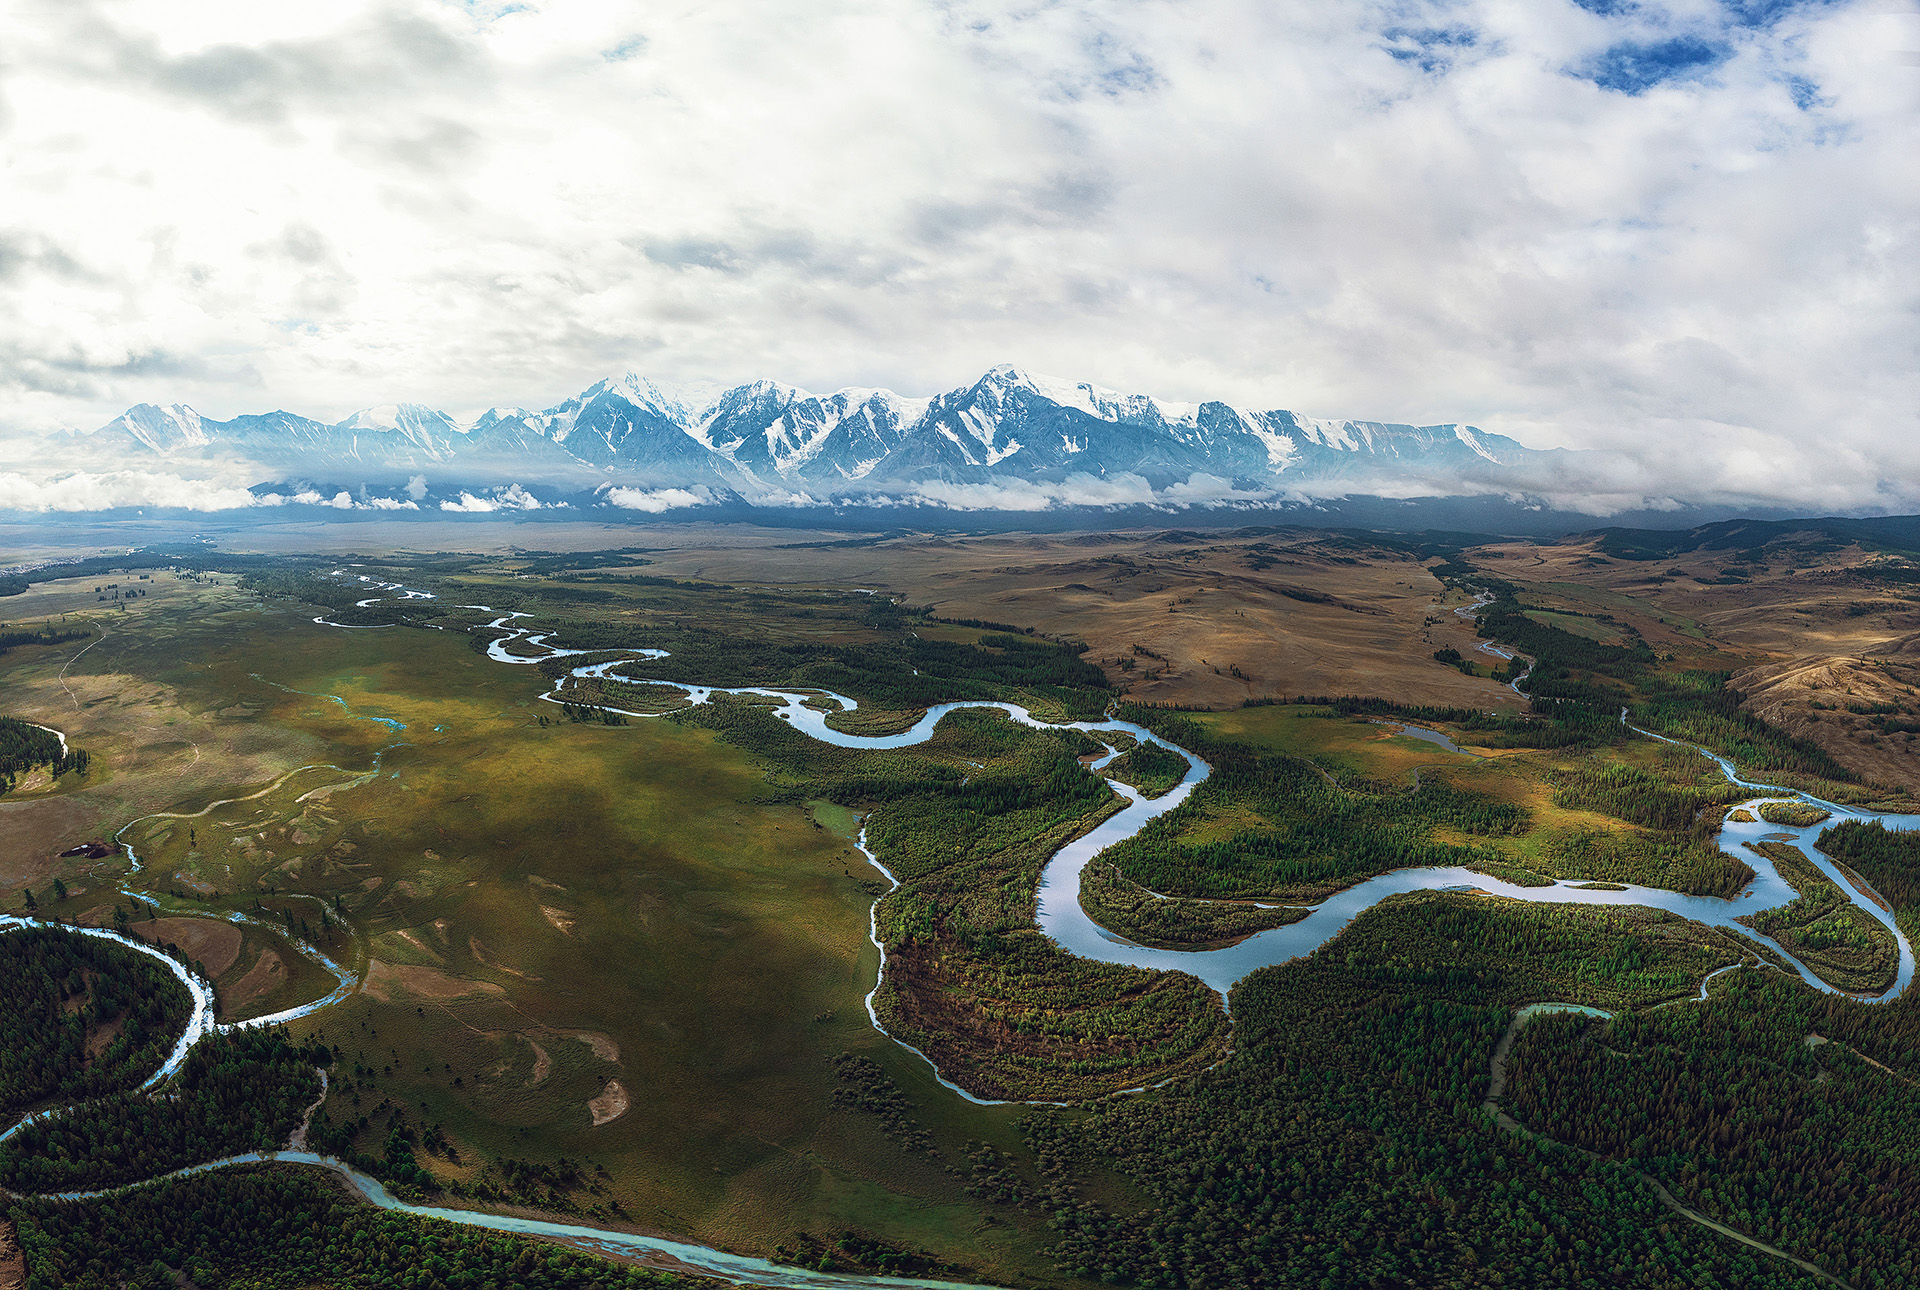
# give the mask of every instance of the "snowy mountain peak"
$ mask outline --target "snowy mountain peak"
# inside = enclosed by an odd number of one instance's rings
[[[337,424],[341,430],[398,433],[407,435],[461,433],[456,423],[444,413],[421,404],[402,403],[379,406],[361,410]]]
[[[211,441],[202,417],[196,410],[185,404],[159,405],[144,402],[131,408],[102,430],[118,430],[128,434],[153,451],[165,454],[185,449],[206,447]]]
[[[1063,408],[1070,408],[1104,421],[1157,421],[1170,425],[1196,425],[1200,404],[1159,400],[1147,395],[1127,394],[1087,382],[1075,382],[1034,372],[1009,364],[994,366],[982,379],[983,385],[989,382],[1001,388],[1025,390]]]
[[[466,424],[463,428],[469,431],[504,422],[532,422],[536,419],[535,414],[525,408],[502,406],[496,406],[486,410],[471,422]]]
[[[603,391],[625,399],[637,407],[653,411],[683,426],[690,425],[723,393],[723,387],[711,382],[662,382],[630,371],[600,383],[587,393]]]

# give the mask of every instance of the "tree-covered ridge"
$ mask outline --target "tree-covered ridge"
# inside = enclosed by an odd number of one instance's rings
[[[372,1208],[315,1171],[276,1166],[196,1176],[79,1205],[42,1201],[16,1201],[9,1211],[26,1258],[28,1290],[170,1290],[184,1282],[209,1290],[304,1290],[317,1286],[363,1287],[367,1290],[500,1290],[520,1286],[557,1290],[643,1290],[674,1285],[713,1284],[619,1264],[557,1247]]]
[[[1182,805],[1152,821],[1106,856],[1127,878],[1157,892],[1207,898],[1326,893],[1362,878],[1398,868],[1466,865],[1500,858],[1487,849],[1435,840],[1435,829],[1444,828],[1472,837],[1505,837],[1526,829],[1526,811],[1427,776],[1416,787],[1334,775],[1304,758],[1217,738],[1193,719],[1164,710],[1129,706],[1121,714],[1208,761],[1213,769]],[[1253,822],[1223,840],[1193,841],[1187,835],[1192,827],[1215,816]]]
[[[302,1110],[319,1096],[321,1086],[316,1067],[330,1062],[330,1053],[320,1047],[296,1047],[282,1030],[253,1030],[207,1036],[196,1044],[161,1096],[122,1094],[99,1098],[31,1123],[0,1146],[0,1187],[27,1194],[97,1190],[155,1177],[176,1169],[236,1154],[281,1148],[298,1124]]]
[[[192,997],[171,972],[148,955],[108,939],[55,928],[27,928],[0,935],[0,981],[5,983],[6,1006],[0,1008],[0,1118],[7,1118],[46,1102],[68,1103],[102,1096],[139,1083],[158,1069],[186,1024],[192,1008]]]

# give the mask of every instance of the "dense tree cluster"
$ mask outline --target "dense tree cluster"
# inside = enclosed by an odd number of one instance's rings
[[[908,1150],[935,1156],[939,1154],[931,1136],[915,1116],[916,1107],[879,1065],[868,1058],[844,1052],[831,1058],[839,1083],[833,1098],[834,1106],[855,1109],[878,1117],[888,1134]]]
[[[924,1252],[910,1250],[849,1230],[844,1230],[837,1236],[825,1238],[802,1232],[776,1245],[772,1261],[794,1264],[823,1272],[863,1273],[883,1276],[936,1278],[965,1281],[970,1275],[966,1268]]]
[[[14,785],[16,776],[38,765],[47,765],[56,777],[73,770],[85,775],[90,763],[91,757],[85,750],[75,749],[63,752],[59,737],[50,731],[18,719],[0,717],[0,795],[10,791]]]
[[[1158,895],[1125,878],[1107,861],[1097,858],[1082,870],[1079,895],[1081,906],[1101,926],[1138,944],[1182,948],[1238,939],[1259,931],[1286,925],[1307,916],[1304,907],[1272,906],[1249,902],[1195,900]]]
[[[1832,812],[1808,802],[1794,801],[1790,802],[1766,802],[1759,807],[1759,818],[1769,823],[1799,827],[1805,827],[1820,823],[1830,818]]]
[[[296,1047],[281,1030],[251,1030],[211,1035],[196,1044],[162,1096],[115,1094],[88,1101],[30,1124],[0,1145],[0,1186],[22,1193],[89,1191],[150,1178],[181,1167],[246,1152],[281,1148],[296,1125],[304,1108],[318,1097],[321,1085],[315,1067],[331,1060],[324,1047]]]
[[[192,1008],[192,997],[171,972],[148,955],[107,939],[54,928],[31,928],[0,935],[0,982],[4,982],[8,1005],[0,1008],[0,1117],[50,1101],[63,1103],[102,1096],[139,1083],[159,1068],[186,1023]]]
[[[515,552],[515,559],[522,573],[544,577],[559,575],[566,572],[644,566],[655,563],[642,557],[651,552],[650,548],[628,547],[595,551],[571,552]]]
[[[1594,811],[1647,828],[1673,832],[1689,832],[1713,808],[1743,800],[1751,793],[1722,779],[1718,783],[1700,786],[1674,782],[1671,776],[1613,760],[1586,759],[1554,775],[1556,804],[1568,808]]]
[[[1816,842],[1817,848],[1832,858],[1851,867],[1898,909],[1920,905],[1920,832],[1887,830],[1879,821],[1848,820],[1822,830]]]
[[[1186,777],[1189,769],[1186,759],[1169,749],[1153,743],[1143,741],[1103,768],[1102,774],[1137,788],[1150,797],[1161,796],[1175,787]]]
[[[1774,863],[1777,871],[1795,890],[1797,898],[1783,906],[1757,912],[1741,920],[1774,939],[1825,982],[1838,988],[1876,994],[1892,985],[1900,956],[1893,935],[1793,846],[1762,841],[1756,847]]]
[[[1492,581],[1486,585],[1495,598],[1483,608],[1477,620],[1480,635],[1512,646],[1517,653],[1532,659],[1531,676],[1523,684],[1529,694],[1539,699],[1569,701],[1597,709],[1617,708],[1628,700],[1630,687],[1639,681],[1657,658],[1632,626],[1620,627],[1625,643],[1602,642],[1529,617],[1518,598],[1518,589],[1506,582]]]
[[[1823,790],[1828,784],[1857,785],[1860,778],[1813,742],[1789,734],[1740,707],[1745,695],[1729,687],[1730,672],[1698,670],[1651,675],[1642,682],[1643,699],[1633,705],[1633,720],[1653,731],[1705,746],[1728,757],[1748,773],[1763,772],[1793,785],[1800,782]]]
[[[92,628],[47,628],[35,630],[0,631],[0,656],[17,647],[59,644],[87,638],[92,635]]]
[[[1474,735],[1474,743],[1491,747],[1552,749],[1617,744],[1635,736],[1619,722],[1617,708],[1603,710],[1587,705],[1547,700],[1534,701],[1528,714],[1428,705],[1408,705],[1370,697],[1343,696],[1301,697],[1295,703],[1328,708],[1336,716],[1378,716],[1418,722],[1446,722]],[[1251,699],[1245,706],[1256,706],[1264,701]]]

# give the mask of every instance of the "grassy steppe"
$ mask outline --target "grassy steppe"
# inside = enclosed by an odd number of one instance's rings
[[[598,1195],[561,1190],[553,1205],[655,1228],[763,1252],[801,1232],[863,1231],[1036,1285],[1052,1280],[1037,1222],[984,1225],[981,1205],[945,1166],[973,1142],[1018,1143],[1009,1111],[973,1107],[940,1089],[923,1063],[872,1031],[861,1002],[878,964],[866,934],[873,873],[840,830],[818,827],[803,805],[772,802],[763,765],[706,729],[656,720],[616,728],[548,721],[538,671],[486,661],[461,634],[398,628],[346,631],[313,625],[300,609],[214,603],[121,629],[68,673],[81,686],[219,723],[229,780],[146,805],[194,819],[139,818],[126,833],[145,863],[132,880],[174,912],[239,909],[273,921],[292,914],[315,941],[366,971],[366,990],[294,1027],[341,1049],[346,1063],[327,1109],[337,1124],[391,1102],[421,1128],[438,1125],[452,1154],[419,1151],[419,1159],[448,1182],[501,1181],[501,1161],[590,1161],[606,1169]],[[836,1054],[866,1053],[916,1102],[946,1159],[907,1153],[870,1115],[834,1105]],[[290,979],[252,997],[246,1014],[320,996],[332,982],[268,931],[251,930],[221,985],[235,987],[270,953]],[[391,1119],[375,1114],[357,1145],[378,1154]],[[249,779],[245,750],[271,747],[277,768]],[[610,1109],[624,1093],[625,1112],[597,1126],[590,1100]],[[71,902],[109,916],[95,889]]]

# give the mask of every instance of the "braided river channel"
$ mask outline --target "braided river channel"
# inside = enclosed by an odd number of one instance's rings
[[[1888,1002],[1908,990],[1915,972],[1915,952],[1885,902],[1815,848],[1812,840],[1826,823],[1873,819],[1894,830],[1920,829],[1920,815],[1874,814],[1740,777],[1730,761],[1702,748],[1734,785],[1754,791],[1747,809],[1772,801],[1802,801],[1832,812],[1832,820],[1805,827],[1729,822],[1718,844],[1754,869],[1755,879],[1731,898],[1703,897],[1632,885],[1603,889],[1574,878],[1539,887],[1521,887],[1463,868],[1403,869],[1362,881],[1310,907],[1304,918],[1217,949],[1173,950],[1144,947],[1107,931],[1086,914],[1078,899],[1081,871],[1097,855],[1183,803],[1211,769],[1200,758],[1133,723],[1116,720],[1046,724],[1018,704],[987,701],[939,704],[907,731],[883,736],[849,735],[826,725],[829,713],[807,704],[827,698],[850,713],[858,702],[833,692],[695,686],[646,678],[644,665],[665,650],[600,651],[566,676],[665,685],[684,691],[688,705],[706,704],[716,694],[751,695],[774,701],[773,715],[816,740],[848,749],[888,750],[926,742],[946,713],[963,708],[993,708],[1030,727],[1083,730],[1094,738],[1121,734],[1171,750],[1188,762],[1181,784],[1156,799],[1111,778],[1106,781],[1126,806],[1051,856],[1037,891],[1037,926],[1065,949],[1087,959],[1195,975],[1223,996],[1251,972],[1308,955],[1335,938],[1357,916],[1389,896],[1425,890],[1465,892],[1539,903],[1650,906],[1763,944],[1813,988],[1839,994],[1774,941],[1735,920],[1792,902],[1797,895],[1768,859],[1741,844],[1766,839],[1795,845],[1860,909],[1888,929],[1898,945],[1898,971],[1890,988],[1865,1002]],[[342,1175],[360,1196],[384,1209],[490,1230],[539,1237],[592,1253],[746,1285],[851,1290],[891,1287],[970,1290],[963,1282],[813,1271],[676,1240],[582,1225],[407,1203],[394,1196],[377,1180],[332,1157],[293,1148],[211,1161],[132,1185],[141,1186],[236,1165],[276,1162],[324,1167]],[[320,1001],[241,1023],[215,1023],[213,991],[193,970],[142,941],[104,929],[72,929],[118,941],[165,963],[193,995],[193,1016],[166,1062],[140,1088],[152,1091],[176,1071],[198,1039],[219,1029],[277,1024],[320,1011],[359,987],[352,973],[307,944],[298,945],[335,974],[339,986]],[[461,608],[499,614],[484,627],[497,633],[485,653],[499,664],[526,665],[591,653],[552,646],[546,636],[514,622],[528,615],[471,604]],[[344,573],[381,593],[361,602],[434,599],[433,594]],[[37,920],[0,916],[0,933],[44,924]],[[1465,755],[1437,732],[1406,728],[1457,755]],[[1108,752],[1089,766],[1096,773],[1121,753],[1109,739]],[[577,703],[556,688],[541,696],[550,703]],[[936,1070],[943,1084],[960,1096],[980,1102]],[[863,844],[860,849],[891,882],[894,877]],[[656,716],[594,703],[602,709],[630,717]],[[885,973],[885,950],[872,923],[870,929]],[[874,1025],[881,1029],[870,992],[866,1003]],[[129,844],[125,849],[136,870],[140,861]],[[57,1197],[81,1201],[93,1193]],[[60,1115],[58,1107],[32,1118]]]

